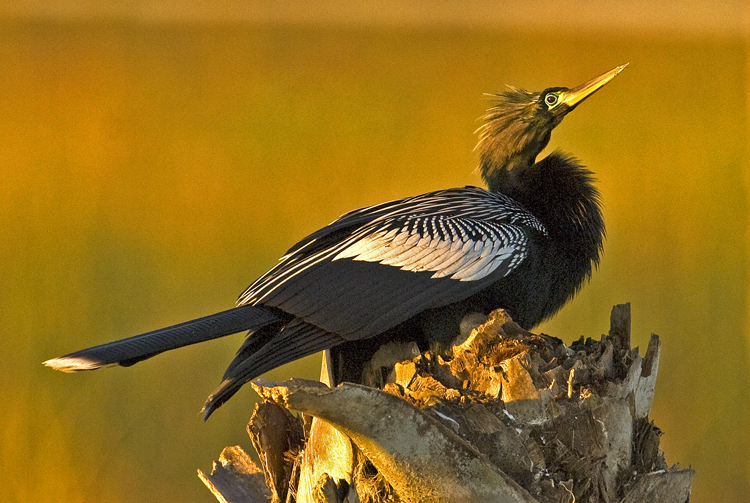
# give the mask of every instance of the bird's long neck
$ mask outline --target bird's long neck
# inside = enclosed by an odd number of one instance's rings
[[[490,189],[510,196],[538,218],[544,225],[553,240],[571,249],[560,249],[561,253],[570,253],[571,257],[579,257],[581,261],[597,264],[605,233],[599,194],[593,183],[592,173],[575,160],[558,152],[554,153],[535,164],[509,164],[509,168],[493,170],[490,177],[486,178]]]
[[[488,120],[480,129],[480,137],[477,147],[480,157],[480,170],[483,178],[491,191],[504,192],[503,188],[515,179],[516,175],[534,166],[536,158],[549,143],[551,135],[551,129],[536,129],[534,123],[523,120],[522,116],[525,108],[514,109],[514,113],[506,113],[505,109],[500,108],[496,115],[492,114],[496,109],[492,108],[487,116]]]
[[[484,118],[486,122],[480,128],[477,148],[480,158],[480,172],[490,191],[503,193],[513,198],[539,219],[558,248],[557,252],[575,262],[594,264],[598,261],[604,235],[604,228],[598,192],[593,185],[592,174],[575,160],[556,152],[536,163],[537,157],[549,143],[552,129],[561,121],[564,115],[544,116],[536,104],[535,94],[519,90],[511,90],[501,96],[500,103],[488,111]]]
[[[534,165],[535,161],[536,155],[521,151],[505,157],[501,159],[492,159],[483,157],[480,167],[482,176],[490,191],[503,193],[507,195],[509,190],[516,190],[519,182],[518,176]]]
[[[500,159],[492,159],[482,158],[481,170],[482,176],[487,184],[490,191],[505,193],[508,188],[516,185],[517,181],[517,175],[523,172],[534,164],[536,157],[536,153],[531,153],[527,151],[521,151],[504,157]]]

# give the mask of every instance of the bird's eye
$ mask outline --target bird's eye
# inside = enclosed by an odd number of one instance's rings
[[[544,101],[548,108],[549,109],[553,108],[554,106],[558,104],[559,99],[558,95],[552,93],[545,95]]]

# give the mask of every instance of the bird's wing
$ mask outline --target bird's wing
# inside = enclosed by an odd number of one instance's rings
[[[453,217],[442,215],[410,215],[405,217],[391,219],[374,229],[368,226],[354,234],[334,257],[333,261],[349,258],[356,261],[374,262],[412,272],[427,271],[432,273],[431,278],[448,277],[455,280],[468,281],[480,279],[501,268],[503,276],[507,275],[525,258],[527,237],[522,227],[510,224],[500,224],[464,217]]]
[[[350,212],[295,245],[276,266],[250,286],[241,296],[238,302],[273,306],[331,332],[353,339],[381,332],[424,310],[463,300],[515,270],[528,254],[528,243],[531,233],[545,233],[544,227],[536,218],[510,198],[474,187],[434,192]]]

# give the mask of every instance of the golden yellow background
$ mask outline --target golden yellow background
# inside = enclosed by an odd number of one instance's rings
[[[244,428],[256,397],[246,388],[204,424],[197,413],[239,345],[242,335],[165,354],[136,366],[70,376],[42,367],[41,361],[80,348],[230,308],[239,293],[300,238],[353,208],[436,189],[479,183],[473,151],[477,119],[489,104],[481,93],[501,91],[506,83],[535,90],[551,86],[572,86],[628,61],[631,67],[569,116],[554,133],[550,147],[573,153],[598,174],[609,234],[601,267],[577,299],[540,330],[570,342],[582,334],[596,338],[607,329],[612,304],[632,302],[634,343],[644,347],[651,331],[661,335],[663,352],[652,420],[665,431],[661,441],[668,461],[697,470],[692,501],[744,502],[750,499],[750,375],[748,362],[749,122],[747,8],[741,3],[667,3],[664,11],[648,2],[633,12],[607,1],[594,12],[553,2],[503,4],[506,16],[489,2],[469,2],[461,10],[441,1],[434,11],[365,2],[348,17],[337,0],[295,7],[293,2],[258,2],[258,10],[224,0],[217,12],[189,4],[129,2],[127,8],[60,2],[56,11],[29,1],[0,6],[0,306],[0,501],[213,502],[194,473],[197,468],[208,470],[224,445],[240,444],[251,450]],[[317,356],[272,372],[269,378],[316,377]]]

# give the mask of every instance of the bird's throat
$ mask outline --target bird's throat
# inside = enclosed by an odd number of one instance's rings
[[[512,155],[499,159],[495,159],[483,156],[480,169],[483,179],[487,184],[490,191],[495,192],[507,193],[512,192],[518,182],[519,175],[533,166],[536,158],[537,153],[527,152],[518,152]]]

